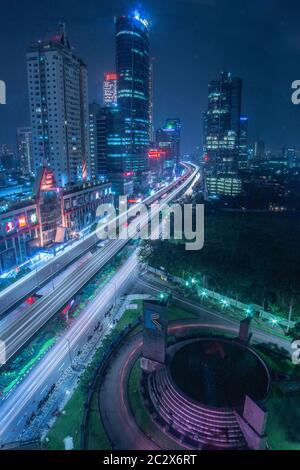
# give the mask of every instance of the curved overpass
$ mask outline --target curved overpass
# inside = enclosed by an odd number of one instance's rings
[[[95,274],[127,244],[130,239],[126,237],[113,240],[110,240],[108,244],[92,257],[63,279],[55,289],[40,299],[19,318],[7,323],[3,327],[0,323],[0,338],[5,343],[6,351],[6,360],[10,359],[40,328],[76,294]],[[154,196],[143,201],[149,204],[155,201],[163,194],[167,193],[160,207],[155,209],[155,213],[168,204],[192,183],[198,169],[195,165],[187,164],[183,164],[187,167],[187,171],[181,178],[159,192]],[[99,240],[96,233],[92,233],[87,237],[94,244]],[[145,227],[148,223],[148,217],[144,217],[140,225]],[[2,299],[0,295],[1,304],[3,309]],[[19,287],[14,287],[18,291]],[[139,204],[136,205],[138,210]]]

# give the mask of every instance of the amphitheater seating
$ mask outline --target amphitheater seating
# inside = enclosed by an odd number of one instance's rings
[[[245,449],[247,446],[243,435],[234,415],[234,411],[230,409],[217,409],[208,407],[190,400],[181,393],[173,383],[166,368],[162,368],[151,374],[144,376],[142,380],[142,391],[144,398],[148,398],[148,407],[152,414],[155,408],[157,416],[155,420],[160,426],[168,430],[168,433],[176,439],[188,444],[189,447],[200,448],[206,447],[220,449]]]

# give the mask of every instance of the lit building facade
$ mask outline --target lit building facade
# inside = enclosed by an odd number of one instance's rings
[[[117,74],[115,73],[109,72],[111,73],[106,73],[104,74],[103,87],[103,105],[106,106],[116,106],[117,104]]]
[[[33,145],[33,169],[36,174],[39,167],[48,164],[54,171],[57,182],[61,186],[65,186],[68,182],[83,181],[90,177],[89,139],[88,118],[88,88],[87,69],[84,63],[74,55],[66,34],[63,24],[61,30],[32,45],[27,54],[27,69],[29,100]]]
[[[262,139],[258,139],[254,144],[254,158],[260,160],[264,160],[265,158],[265,144],[263,140]]]
[[[233,197],[239,195],[242,191],[242,183],[241,179],[232,177],[214,177],[213,176],[205,178],[205,188],[207,196],[212,196],[216,195],[221,196],[228,196]]]
[[[241,169],[247,168],[248,164],[248,118],[246,117],[241,117],[240,120],[240,132],[239,147],[238,168]]]
[[[149,26],[147,21],[141,18],[139,14],[136,12],[127,16],[120,16],[115,19],[116,51],[117,93],[118,105],[124,120],[124,130],[120,137],[124,149],[122,156],[124,163],[122,164],[123,172],[127,174],[132,173],[134,179],[137,184],[142,183],[144,179],[144,174],[148,169],[148,165],[147,154],[149,145],[151,109],[150,103],[151,83],[151,63],[149,39]]]
[[[49,167],[41,167],[38,172],[32,196],[21,202],[12,203],[0,215],[0,271],[5,272],[24,262],[39,251],[51,251],[53,246],[67,241],[76,232],[80,231],[97,222],[96,214],[97,208],[100,204],[112,202],[111,186],[109,182],[97,182],[71,183],[61,189],[57,184],[54,173]]]
[[[238,167],[240,138],[242,83],[242,79],[232,77],[230,73],[222,73],[220,78],[209,83],[208,90],[208,108],[204,115],[203,146],[204,161],[206,165],[207,172],[216,175],[222,173],[235,173]]]
[[[31,127],[21,127],[17,129],[17,143],[18,157],[19,165],[21,170],[25,175],[33,173],[32,149],[32,134]]]
[[[179,166],[180,158],[180,144],[181,126],[181,122],[177,117],[172,119],[167,119],[165,124],[163,128],[158,129],[156,133],[156,145],[158,149],[164,153],[164,168],[165,170],[169,169],[171,171]]]
[[[5,144],[0,144],[0,163],[2,168],[9,171],[14,170],[16,165],[15,156],[13,151],[9,145]]]
[[[91,174],[93,179],[101,180],[106,178],[107,174],[107,117],[110,112],[108,107],[102,107],[96,103],[91,103],[89,107],[89,133],[91,170]]]

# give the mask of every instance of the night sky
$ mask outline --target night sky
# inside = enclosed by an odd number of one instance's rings
[[[249,117],[249,139],[263,138],[268,148],[277,151],[283,146],[295,146],[300,148],[300,107],[291,104],[291,82],[300,78],[300,0],[145,0],[139,3],[126,0],[0,0],[0,79],[5,80],[7,85],[7,106],[0,106],[0,142],[15,145],[15,133],[18,126],[29,125],[25,53],[30,41],[42,38],[46,30],[54,30],[58,22],[65,21],[74,52],[88,64],[90,99],[100,101],[102,89],[102,77],[104,72],[114,70],[114,15],[127,13],[138,7],[152,23],[151,32],[152,53],[155,58],[154,73],[154,105],[155,127],[161,126],[166,117],[180,117],[182,121],[182,148],[184,152],[192,152],[202,139],[202,114],[207,106],[207,83],[218,76],[221,70],[227,70],[243,79],[243,114]]]

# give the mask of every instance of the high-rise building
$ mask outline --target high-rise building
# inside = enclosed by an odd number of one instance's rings
[[[263,140],[260,139],[256,141],[254,145],[254,158],[258,159],[262,159],[261,160],[265,158],[265,144]]]
[[[291,147],[284,147],[282,151],[283,160],[284,158],[287,162],[289,168],[299,168],[300,164],[299,154],[298,153],[296,149]]]
[[[90,134],[89,138],[90,144],[90,149],[91,171],[92,178],[103,180],[107,174],[107,118],[110,111],[107,107],[101,107],[99,104],[95,103],[90,104],[89,111],[89,124]]]
[[[17,145],[19,165],[21,170],[24,174],[29,174],[33,172],[32,149],[32,134],[31,127],[21,127],[17,129]]]
[[[128,142],[126,120],[122,111],[117,107],[107,108],[106,119],[106,146],[107,168],[107,175],[112,184],[112,190],[114,194],[123,195],[128,195],[133,194],[133,185],[134,173],[130,164],[129,157],[127,152],[128,146]]]
[[[164,169],[173,169],[179,166],[180,158],[180,145],[181,123],[180,119],[176,118],[168,118],[163,128],[158,129],[156,133],[156,145],[159,150],[164,152]]]
[[[238,165],[240,169],[246,168],[246,167],[248,163],[248,118],[246,117],[241,117],[240,120],[240,131],[239,146],[239,150]]]
[[[149,94],[150,98],[149,115],[149,138],[150,142],[153,142],[155,138],[154,133],[154,111],[153,90],[153,74],[154,60],[155,59],[151,58],[150,65],[150,76],[149,85],[150,89]]]
[[[103,105],[106,106],[116,106],[117,104],[117,74],[115,73],[109,72],[111,73],[106,73],[104,74],[103,87]]]
[[[60,31],[50,34],[43,40],[32,44],[27,54],[27,68],[29,99],[33,144],[33,167],[36,174],[39,167],[45,164],[50,165],[54,171],[56,180],[59,185],[63,186],[69,182],[81,181],[90,177],[89,139],[88,116],[88,94],[87,71],[86,65],[78,58],[74,54],[69,42],[64,25],[61,25]]]
[[[124,161],[122,165],[126,174],[132,173],[137,186],[146,180],[145,175],[148,168],[147,152],[149,147],[150,123],[151,110],[150,109],[150,95],[151,85],[150,81],[151,71],[151,62],[149,40],[149,25],[147,21],[140,16],[138,12],[125,16],[115,18],[116,52],[117,91],[118,105],[120,110],[120,114],[116,114],[117,118],[123,115],[124,121],[124,133],[120,138],[124,146],[121,157]]]
[[[230,73],[222,72],[220,78],[209,83],[208,90],[208,108],[204,115],[203,150],[205,157],[207,172],[213,174],[227,173],[231,174],[236,172],[238,166],[240,139],[242,80],[239,78],[232,77]]]

